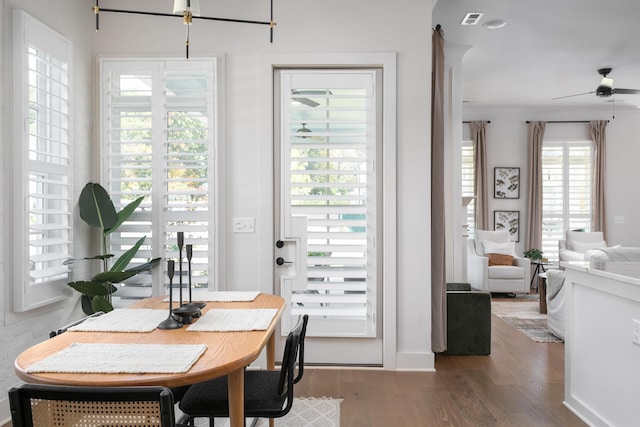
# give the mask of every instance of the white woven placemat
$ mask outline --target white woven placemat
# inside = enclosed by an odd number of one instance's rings
[[[270,325],[272,320],[279,310],[275,309],[217,309],[213,308],[186,329],[188,331],[195,331],[200,332],[204,331],[219,332],[248,331],[257,330],[266,330]]]
[[[249,302],[255,300],[260,293],[260,291],[204,291],[200,290],[197,292],[193,289],[192,296],[192,301],[230,302]],[[189,298],[187,289],[186,293],[183,289],[183,302],[188,302]],[[178,302],[179,298],[178,293],[174,288],[174,302]],[[165,296],[164,301],[169,301],[169,297]]]
[[[84,322],[69,328],[68,331],[111,332],[149,332],[155,329],[159,323],[168,317],[168,310],[144,309],[114,309],[114,310],[100,316],[87,318]]]
[[[74,373],[183,373],[188,371],[191,367],[206,350],[207,346],[203,344],[174,344],[170,345],[152,344],[110,344],[72,343],[70,346],[27,368],[28,373],[49,372]]]

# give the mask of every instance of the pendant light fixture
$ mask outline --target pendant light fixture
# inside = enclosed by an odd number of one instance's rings
[[[104,8],[100,8],[99,4],[99,0],[96,0],[96,4],[93,8],[96,20],[96,31],[99,31],[99,12],[120,13],[172,17],[182,17],[183,21],[186,26],[186,39],[185,43],[186,49],[186,58],[189,59],[189,28],[194,19],[198,19],[238,23],[264,25],[269,26],[270,34],[270,43],[273,43],[273,30],[276,24],[273,20],[273,0],[270,0],[270,21],[264,21],[227,18],[200,16],[200,0],[174,0],[173,13],[165,13],[141,11],[118,9]]]

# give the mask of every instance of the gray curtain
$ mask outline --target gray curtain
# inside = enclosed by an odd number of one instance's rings
[[[604,120],[602,121],[590,121],[590,128],[591,137],[594,144],[594,179],[593,183],[592,228],[593,231],[602,231],[606,241],[605,189],[606,165],[606,129],[608,121]]]
[[[542,149],[545,126],[545,122],[530,122],[528,125],[528,176],[529,180],[528,187],[528,220],[526,238],[526,246],[525,250],[532,248],[541,249],[542,241]]]
[[[470,131],[473,142],[474,154],[474,195],[476,196],[475,203],[475,229],[485,230],[489,230],[488,207],[488,193],[487,188],[488,173],[486,163],[486,122],[482,121],[474,121],[470,123]]]
[[[446,305],[445,274],[445,198],[444,141],[444,37],[442,28],[438,25],[433,33],[432,40],[432,90],[431,119],[432,126],[431,133],[431,254],[431,284],[432,296],[431,300],[432,316],[432,349],[434,353],[446,351]]]

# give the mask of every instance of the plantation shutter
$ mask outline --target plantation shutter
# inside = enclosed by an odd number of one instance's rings
[[[215,123],[214,118],[214,61],[192,59],[188,61],[105,61],[103,65],[105,120],[105,148],[108,153],[104,167],[104,174],[117,211],[141,195],[146,197],[136,212],[117,232],[110,235],[110,251],[117,257],[129,248],[142,236],[148,237],[131,266],[155,257],[176,260],[176,275],[173,282],[176,286],[181,281],[178,259],[177,232],[184,232],[182,281],[186,288],[188,277],[186,245],[193,244],[192,273],[194,287],[207,288],[214,271],[214,248],[215,200],[213,192],[215,185],[214,148]],[[166,284],[165,262],[153,274],[139,274],[120,286],[114,297],[121,299],[119,305],[126,305],[125,299],[136,299],[152,296],[152,283]]]
[[[558,261],[558,240],[563,240],[566,231],[573,230],[590,231],[592,204],[592,145],[591,141],[551,142],[544,141],[542,152],[543,192],[543,244],[542,251],[550,261]]]
[[[284,217],[306,217],[306,262],[307,278],[290,291],[291,314],[309,313],[316,324],[311,335],[342,336],[374,336],[375,332],[377,265],[376,232],[377,211],[376,182],[375,71],[336,71],[319,74],[298,71],[282,73],[284,134],[285,145],[283,162],[288,174],[288,188],[283,201]]]
[[[475,197],[474,184],[474,164],[474,150],[473,143],[470,139],[462,142],[461,167],[462,197]],[[466,218],[462,219],[466,221],[467,230],[467,234],[471,236],[475,235],[475,198],[468,203],[466,211]]]
[[[59,300],[69,294],[66,285],[69,278],[69,269],[62,263],[71,256],[72,239],[71,228],[73,207],[71,181],[72,162],[70,85],[72,52],[70,42],[22,11],[14,10],[14,101],[16,118],[13,171],[14,181],[14,224],[15,242],[14,311],[23,311]]]

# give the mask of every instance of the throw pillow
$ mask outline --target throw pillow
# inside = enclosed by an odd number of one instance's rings
[[[584,253],[589,250],[601,248],[606,248],[606,242],[604,241],[588,242],[582,242],[574,241],[573,243],[574,251],[582,253]]]
[[[489,253],[487,254],[488,260],[488,265],[490,266],[501,265],[506,265],[511,266],[513,263],[513,256],[509,255],[502,254],[496,253]]]
[[[485,254],[490,254],[492,253],[497,254],[501,254],[515,256],[515,242],[510,242],[500,243],[488,241],[483,241],[484,250]]]

